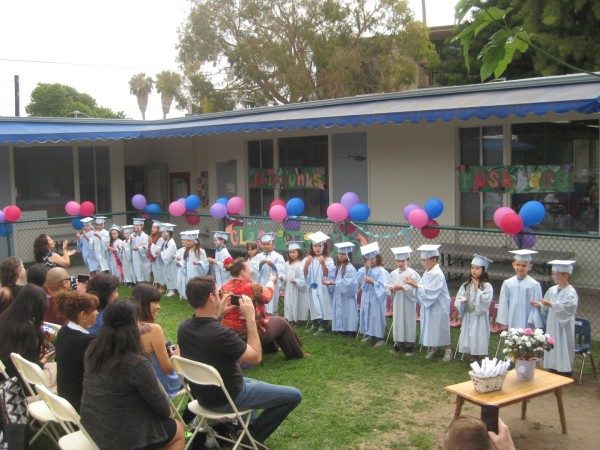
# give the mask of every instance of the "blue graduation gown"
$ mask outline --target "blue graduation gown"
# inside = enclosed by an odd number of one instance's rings
[[[399,342],[414,343],[416,339],[416,306],[418,301],[415,288],[405,283],[406,277],[411,278],[419,284],[421,278],[414,269],[407,267],[404,271],[400,272],[398,268],[392,271],[388,280],[387,286],[390,296],[392,294],[389,290],[390,287],[399,284],[403,286],[404,290],[399,290],[393,293],[393,333],[394,342]]]
[[[500,292],[497,318],[497,322],[508,326],[508,328],[526,328],[529,324],[541,327],[541,323],[534,323],[531,314],[532,307],[530,303],[532,300],[539,301],[542,297],[541,284],[529,276],[519,280],[516,275],[503,282]]]
[[[423,275],[417,291],[417,297],[421,306],[421,344],[427,347],[437,347],[450,345],[450,331],[449,320],[450,298],[444,274],[437,263],[432,269],[425,271]]]
[[[273,296],[270,302],[265,305],[266,312],[270,314],[277,314],[278,312],[279,299],[281,286],[280,276],[285,274],[285,261],[282,255],[275,251],[272,251],[268,253],[262,252],[257,255],[257,261],[259,269],[259,284],[265,286],[269,280],[269,277],[272,272],[275,277],[273,295]],[[265,260],[271,262],[276,266],[273,268],[268,264],[263,264],[260,267],[260,263]]]
[[[461,285],[455,299],[455,305],[462,319],[458,348],[461,353],[468,353],[472,355],[483,356],[488,355],[490,330],[489,309],[493,296],[493,286],[486,282],[481,284],[477,290],[471,288],[470,283]]]
[[[352,332],[356,332],[358,327],[358,322],[357,303],[356,299],[357,295],[357,272],[353,265],[348,262],[344,271],[339,270],[341,266],[335,267],[333,271],[329,273],[329,278],[335,281],[335,286],[329,286],[330,290],[333,294],[332,304],[333,310],[332,327],[332,331]]]
[[[544,298],[551,302],[552,307],[541,306],[548,311],[546,333],[555,339],[555,347],[544,355],[544,368],[556,370],[560,372],[571,372],[574,358],[574,351],[575,315],[578,303],[578,296],[574,288],[570,284],[559,291],[557,284],[548,290]]]
[[[381,265],[371,268],[359,277],[363,282],[361,287],[362,291],[360,314],[360,323],[359,332],[364,335],[383,339],[385,331],[385,317],[387,297],[387,285],[389,274]],[[365,275],[374,279],[374,285],[369,284],[364,281]]]

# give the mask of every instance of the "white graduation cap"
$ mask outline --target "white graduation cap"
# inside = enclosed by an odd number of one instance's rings
[[[537,254],[538,252],[533,250],[527,249],[519,249],[521,250],[516,250],[508,251],[513,254],[515,260],[520,261],[525,261],[529,262],[532,260],[532,256],[533,254]]]
[[[116,224],[112,224],[112,225],[109,230],[111,231],[112,230],[117,230],[118,232],[122,232],[123,230],[124,229],[120,226]]]
[[[417,250],[421,253],[420,258],[422,260],[431,258],[440,255],[438,250],[441,245],[437,244],[425,244],[420,246]]]
[[[391,248],[391,250],[394,254],[395,260],[400,260],[400,261],[409,259],[410,256],[412,252],[412,250],[410,246],[405,246],[401,247]]]
[[[260,240],[263,243],[275,242],[275,236],[273,233],[269,232],[266,232],[262,234],[261,233]]]
[[[141,225],[143,226],[145,222],[145,219],[143,218],[134,218],[133,221],[133,225]]]
[[[490,264],[494,261],[484,256],[476,254],[474,254],[472,259],[471,264],[477,266],[484,267],[487,272],[488,269]]]
[[[133,230],[133,225],[126,225],[122,227],[122,230],[124,234],[130,234]]]
[[[173,232],[174,230],[174,229],[177,225],[169,223],[160,223],[160,225],[159,229],[162,233],[164,231]]]
[[[379,247],[378,242],[374,242],[360,247],[361,254],[365,257],[365,258],[370,259],[378,255],[379,253]]]
[[[326,242],[326,241],[330,239],[330,237],[324,233],[320,231],[313,233],[308,236],[310,240],[311,240],[313,244],[322,244]]]
[[[226,242],[230,239],[229,238],[230,233],[223,231],[214,231],[213,233],[213,237],[215,238],[219,238],[225,240]]]
[[[194,240],[198,239],[199,235],[199,230],[187,230],[189,231],[184,231],[180,232],[180,235],[181,239],[190,240]]]
[[[343,243],[338,243],[334,244],[338,251],[338,253],[344,254],[348,254],[352,252],[355,246],[356,245],[351,242],[341,242]]]
[[[79,220],[85,225],[87,224],[88,226],[93,220],[94,222],[94,218],[92,217],[86,217]]]
[[[291,241],[286,243],[288,251],[291,250],[302,250],[304,243],[303,241]]]
[[[551,270],[555,272],[562,272],[571,274],[573,270],[573,266],[576,262],[577,261],[569,260],[553,260],[547,263],[548,264],[552,265],[552,266]]]
[[[162,222],[157,220],[153,220],[152,226],[159,227],[160,229],[160,227],[162,223]]]
[[[95,216],[94,219],[96,224],[104,224],[107,217],[103,216]]]

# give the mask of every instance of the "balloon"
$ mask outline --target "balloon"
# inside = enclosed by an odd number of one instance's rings
[[[408,223],[415,228],[421,228],[428,224],[429,218],[425,210],[419,208],[411,210],[408,216]]]
[[[285,230],[292,231],[296,231],[300,230],[301,224],[299,221],[291,220],[288,219],[284,220],[282,225]]]
[[[173,216],[181,216],[186,212],[185,203],[184,205],[185,201],[183,203],[179,201],[174,201],[169,205],[168,209],[169,213]]]
[[[531,249],[535,245],[537,241],[537,237],[530,228],[525,227],[522,233],[517,234],[513,236],[513,239],[518,248],[523,249]]]
[[[156,214],[161,213],[161,206],[156,203],[150,203],[148,204],[147,204],[144,210],[146,213],[151,214]]]
[[[423,209],[427,212],[429,219],[434,219],[438,217],[443,213],[444,207],[443,201],[441,199],[434,197],[430,197],[425,203]]]
[[[367,204],[363,203],[358,203],[352,207],[349,211],[349,216],[351,220],[359,222],[363,222],[369,219],[370,213],[370,209]]]
[[[216,203],[211,206],[210,211],[211,216],[216,219],[220,219],[224,218],[227,214],[227,206],[221,203]]]
[[[304,202],[301,198],[295,197],[293,198],[292,198],[288,201],[286,206],[287,212],[289,216],[298,216],[300,215],[304,212],[305,206]]]
[[[511,209],[513,208],[505,207],[500,207],[494,212],[493,219],[498,228],[501,228],[501,223],[502,219],[506,214],[515,212]]]
[[[186,211],[185,216],[186,223],[190,225],[197,225],[200,223],[201,217],[193,211]]]
[[[144,195],[140,194],[136,194],[131,198],[131,203],[134,208],[138,210],[143,210],[145,209],[147,205],[147,201]]]
[[[194,194],[189,194],[191,195],[187,196],[184,202],[187,210],[190,211],[197,209],[200,205],[200,199],[198,195]]]
[[[80,208],[80,212],[79,210],[80,215],[85,216],[90,216],[94,214],[95,210],[95,206],[92,202],[88,201],[85,201],[81,203]]]
[[[346,192],[341,198],[340,203],[346,207],[348,211],[350,211],[352,207],[359,203],[360,202],[360,198],[359,197],[356,193],[352,192]]]
[[[414,209],[418,209],[420,208],[419,205],[411,203],[406,205],[403,210],[403,216],[407,222],[409,220],[408,215],[409,217],[410,212],[414,210]]]
[[[83,224],[81,221],[81,217],[76,217],[72,219],[71,222],[72,227],[76,230],[80,230],[83,228]]]
[[[227,210],[228,214],[240,214],[244,208],[245,204],[243,199],[239,196],[235,196],[228,200],[227,206]]]
[[[355,233],[357,229],[357,227],[351,223],[347,222],[345,223],[339,223],[338,226],[341,232],[349,235]]]
[[[274,222],[278,222],[280,223],[284,221],[284,220],[287,216],[287,211],[285,207],[285,206],[278,204],[271,206],[271,207],[269,211],[269,216]]]
[[[428,228],[431,226],[439,226],[438,222],[434,220],[429,220],[425,227],[421,228],[421,235],[427,239],[434,239],[438,237],[440,233],[440,229],[436,228]]]
[[[11,223],[0,223],[0,236],[5,237],[6,237],[13,234],[13,224]]]
[[[74,216],[79,215],[80,211],[80,204],[74,201],[70,201],[66,203],[65,208],[65,212],[69,215]]]
[[[5,216],[5,220],[8,222],[16,222],[20,219],[21,215],[21,211],[19,207],[12,205],[5,207],[3,211]]]
[[[523,227],[523,221],[521,217],[513,211],[509,213],[505,214],[501,221],[501,230],[506,233],[511,235],[519,233]]]
[[[285,208],[286,204],[286,201],[282,199],[276,199],[272,201],[270,205],[270,208],[277,205],[284,206]]]
[[[342,222],[347,219],[348,215],[348,210],[343,204],[339,203],[333,203],[328,206],[326,213],[329,220],[335,223]]]
[[[218,198],[215,203],[219,203],[225,205],[227,205],[228,201],[229,200],[225,197],[220,197],[222,198]]]
[[[543,220],[545,215],[545,208],[543,204],[538,201],[533,200],[525,203],[520,209],[519,214],[522,217],[524,226],[532,226],[540,224]]]
[[[0,223],[6,222],[5,221],[6,219],[3,210],[0,210]]]

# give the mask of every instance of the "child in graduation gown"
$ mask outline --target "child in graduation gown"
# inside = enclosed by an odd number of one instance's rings
[[[92,277],[96,272],[100,271],[100,265],[97,260],[93,248],[93,243],[94,236],[91,223],[94,219],[90,217],[87,217],[80,220],[83,225],[82,231],[77,233],[77,251],[81,252],[83,260],[89,272]]]
[[[148,257],[153,278],[154,285],[160,290],[164,286],[166,285],[166,279],[163,261],[160,255],[163,243],[162,233],[161,228],[162,222],[154,220],[152,226],[149,238]]]
[[[470,279],[461,285],[455,299],[455,305],[458,310],[462,320],[458,348],[458,352],[471,354],[471,361],[481,359],[488,355],[490,329],[489,310],[493,297],[493,288],[488,279],[487,271],[492,261],[484,256],[474,255],[471,264]]]
[[[347,334],[353,336],[356,334],[358,327],[358,321],[356,297],[357,295],[357,272],[351,261],[351,253],[355,246],[353,243],[349,242],[335,243],[338,253],[336,266],[330,273],[328,278],[324,279],[324,283],[328,285],[332,295],[333,316],[332,323],[332,331]]]
[[[169,297],[174,296],[177,289],[177,267],[175,261],[175,255],[177,251],[177,247],[174,239],[173,238],[173,231],[176,225],[169,223],[161,223],[160,228],[161,234],[161,245],[159,250],[155,252],[156,254],[156,258],[161,260],[162,269],[164,277],[164,282],[167,288],[166,296]]]
[[[284,274],[285,261],[282,255],[275,251],[275,236],[271,233],[263,233],[260,238],[263,251],[257,254],[258,267],[259,271],[259,279],[258,283],[264,286],[269,281],[272,273],[275,278],[273,295],[271,301],[264,306],[268,314],[277,314],[278,310],[281,284],[280,276]]]
[[[187,269],[187,262],[185,256],[186,251],[193,243],[193,238],[188,231],[179,232],[182,245],[176,252],[174,258],[177,269],[177,290],[181,299],[186,299]]]
[[[108,247],[110,240],[109,232],[104,227],[106,217],[102,216],[95,216],[95,229],[93,233],[94,237],[90,241],[90,245],[93,249],[97,260],[100,266],[100,270],[104,272],[109,272],[109,262]]]
[[[120,283],[124,281],[123,264],[121,259],[122,249],[124,243],[121,226],[114,224],[110,227],[109,232],[110,240],[108,248],[108,257],[109,273],[119,279]]]
[[[232,277],[224,266],[223,262],[227,259],[232,259],[226,245],[229,238],[229,232],[215,231],[213,235],[215,248],[215,258],[207,258],[214,276],[217,289],[218,289]]]
[[[407,356],[413,355],[415,351],[416,331],[416,307],[418,302],[415,288],[405,283],[407,277],[411,278],[419,283],[421,279],[417,272],[408,266],[408,262],[412,249],[408,246],[391,249],[394,254],[395,261],[397,268],[391,272],[388,280],[387,287],[389,293],[393,298],[393,322],[392,326],[394,342],[394,346],[391,352],[394,353],[405,351]]]
[[[135,277],[133,272],[132,261],[132,257],[130,237],[133,230],[133,225],[127,225],[122,227],[123,233],[123,242],[120,249],[119,254],[123,269],[123,279],[124,283],[129,284],[136,282]]]
[[[208,274],[209,268],[209,262],[205,251],[200,244],[199,231],[196,230],[189,235],[192,239],[191,245],[188,247],[184,253],[184,258],[186,261],[186,278],[188,283],[193,278],[197,276],[204,276]]]
[[[137,283],[142,282],[150,282],[150,263],[148,259],[148,243],[149,237],[143,230],[145,218],[134,218],[133,221],[134,232],[131,236],[132,264],[135,277]]]
[[[327,322],[332,320],[332,302],[331,295],[327,287],[323,283],[323,278],[328,276],[330,271],[334,268],[333,260],[329,255],[329,251],[327,245],[327,241],[331,238],[320,231],[309,235],[311,241],[309,255],[304,259],[303,266],[303,272],[309,292],[310,302],[310,314],[312,322],[312,330],[315,334],[325,332],[328,327]]]
[[[247,258],[251,268],[252,274],[252,280],[257,283],[259,279],[259,264],[258,251],[259,253],[257,242],[253,241],[249,241],[245,243],[245,248],[248,256]]]
[[[293,241],[287,243],[288,249],[288,260],[284,266],[284,274],[280,276],[280,281],[285,283],[284,308],[284,317],[292,324],[308,320],[309,312],[309,299],[308,292],[303,273],[303,253],[301,248],[302,242],[297,242]]]

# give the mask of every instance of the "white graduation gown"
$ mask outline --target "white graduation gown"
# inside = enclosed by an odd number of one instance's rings
[[[118,278],[120,282],[124,281],[123,266],[123,262],[121,258],[122,252],[122,248],[126,242],[117,238],[109,247],[112,247],[113,249],[108,248],[108,257],[109,273],[114,276]]]
[[[166,284],[168,290],[177,290],[177,268],[174,257],[177,250],[175,240],[172,238],[167,241],[163,241],[161,248],[161,252],[159,257],[162,261],[163,270],[165,278],[164,279],[164,284]]]
[[[166,277],[164,265],[164,261],[161,257],[161,255],[157,253],[162,250],[162,247],[164,243],[164,240],[161,236],[156,242],[150,245],[150,253],[154,260],[150,261],[150,265],[153,277],[153,281],[155,284],[166,285]]]
[[[407,343],[415,343],[416,339],[416,306],[418,301],[415,288],[405,283],[406,277],[411,278],[418,283],[421,281],[421,276],[413,269],[409,267],[402,271],[398,268],[392,271],[388,280],[387,287],[389,295],[393,296],[393,326],[392,324],[394,342]],[[399,284],[403,286],[403,290],[398,290],[392,294],[389,288]]]
[[[193,248],[189,251],[186,263],[186,284],[191,279],[197,276],[207,276],[209,269],[209,264],[207,258],[206,253],[204,249],[200,248],[196,252]]]
[[[362,283],[361,289],[362,289],[359,332],[364,335],[384,339],[386,320],[385,314],[386,312],[387,294],[387,285],[389,274],[382,266],[377,266],[364,271],[364,275],[361,275]],[[370,277],[374,279],[374,285],[369,284],[364,281],[364,277]]]
[[[104,229],[97,232],[100,236],[99,237],[94,234],[92,239],[90,239],[90,246],[93,250],[95,254],[97,260],[100,266],[100,271],[109,271],[108,247],[110,240],[110,236],[108,231]]]
[[[323,285],[322,280],[324,277],[321,264],[315,256],[308,267],[308,271],[305,278],[309,293],[310,301],[310,310],[311,320],[332,320],[333,315],[331,294],[325,285]],[[325,265],[330,272],[335,268],[332,257],[325,257]],[[303,265],[304,268],[304,260]]]
[[[147,257],[148,236],[145,232],[141,232],[139,235],[134,233],[131,236],[132,264],[136,282],[150,282],[150,264]]]
[[[472,355],[481,356],[488,355],[490,330],[489,309],[493,296],[493,286],[489,283],[484,281],[477,290],[472,289],[470,283],[465,283],[460,287],[455,299],[455,305],[462,319],[458,348],[461,353],[468,353]]]
[[[187,269],[187,262],[184,256],[186,248],[182,247],[176,250],[175,257],[175,264],[177,268],[177,290],[181,299],[186,299]]]
[[[296,261],[291,263],[287,262],[284,267],[285,297],[284,295],[284,317],[289,321],[307,321],[309,314],[309,296],[303,273],[303,265],[302,261]],[[291,282],[295,279],[295,283]]]
[[[259,283],[259,254],[257,254],[253,257],[248,259],[248,262],[251,268],[252,276],[252,281],[256,283]]]
[[[550,301],[552,306],[548,307],[542,306],[542,308],[547,309],[548,313],[546,324],[546,333],[555,339],[555,347],[544,355],[544,368],[556,370],[560,372],[571,372],[574,359],[574,350],[575,342],[574,338],[575,330],[575,315],[578,303],[578,296],[574,288],[570,284],[558,292],[558,284],[548,290],[544,298]]]
[[[222,285],[228,281],[231,277],[230,273],[224,268],[223,261],[227,258],[231,256],[227,248],[223,246],[215,249],[215,264],[211,265],[211,269],[215,278],[215,281],[217,289],[220,289]]]
[[[349,262],[345,265],[345,270],[339,270],[340,266],[335,267],[328,277],[336,283],[334,286],[328,286],[333,293],[332,304],[333,310],[332,331],[349,332],[356,332],[358,328],[357,293],[357,272],[354,266]]]
[[[100,265],[97,260],[91,243],[94,238],[93,231],[89,230],[85,235],[87,237],[83,237],[78,238],[77,245],[77,249],[82,255],[83,260],[90,273],[95,272],[100,270]]]
[[[542,297],[541,284],[529,276],[519,280],[516,275],[502,282],[499,299],[497,318],[497,322],[508,326],[508,328],[526,328],[528,324],[536,325],[541,328],[541,323],[535,324],[531,317],[539,316],[539,311],[530,317],[532,307],[530,303],[532,300],[539,301]]]
[[[437,263],[432,269],[425,271],[422,277],[417,290],[417,297],[421,306],[420,314],[421,318],[421,332],[420,341],[423,346],[430,347],[450,346],[450,329],[449,322],[450,298],[444,274]]]
[[[265,305],[266,312],[269,314],[278,314],[278,309],[281,285],[280,276],[285,273],[285,261],[282,255],[275,251],[272,251],[268,253],[262,252],[257,254],[259,269],[259,279],[258,283],[263,286],[265,286],[269,280],[269,277],[271,273],[275,276],[273,296],[270,302]],[[270,261],[274,264],[274,268],[265,263],[260,266],[261,262],[266,260]]]
[[[129,238],[124,241],[120,248],[119,255],[123,268],[123,278],[125,283],[136,283],[135,275],[133,271],[132,261],[132,257],[131,244]]]

